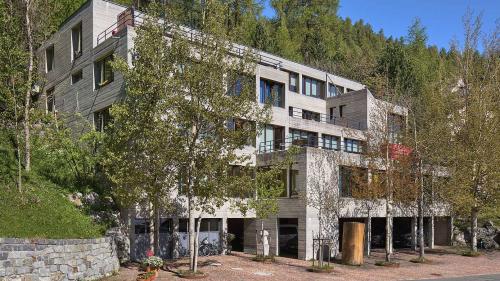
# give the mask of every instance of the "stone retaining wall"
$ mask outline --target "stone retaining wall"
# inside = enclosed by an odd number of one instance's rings
[[[106,238],[88,239],[30,239],[0,238],[0,281],[38,281],[69,280],[93,280],[111,275],[119,270],[119,264],[115,244],[111,238],[107,237]]]

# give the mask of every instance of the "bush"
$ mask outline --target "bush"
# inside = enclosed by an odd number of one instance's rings
[[[461,256],[462,254],[462,256],[473,257],[477,257],[481,255],[481,253],[477,251],[474,252],[469,250],[470,251],[466,251],[462,252]]]
[[[151,256],[147,258],[142,262],[143,266],[148,267],[148,266],[152,268],[159,268],[163,266],[163,260],[159,257],[155,256]]]
[[[271,255],[267,256],[259,255],[254,256],[256,257],[252,257],[253,262],[254,261],[261,262],[275,262],[275,257]]]
[[[313,265],[306,270],[310,272],[321,273],[328,273],[333,271],[333,266],[332,266],[328,264],[324,264],[323,266],[315,265]]]

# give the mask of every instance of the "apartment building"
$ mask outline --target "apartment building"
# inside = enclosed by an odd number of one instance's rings
[[[336,235],[333,240],[333,252],[339,252],[343,221],[366,221],[366,215],[359,200],[352,199],[349,189],[349,166],[363,166],[363,145],[368,131],[373,128],[374,116],[383,108],[390,108],[389,115],[404,119],[407,113],[406,109],[377,100],[363,84],[257,50],[258,56],[255,78],[256,98],[262,104],[272,93],[277,93],[272,110],[272,120],[259,135],[255,145],[245,148],[243,153],[258,152],[253,164],[262,166],[271,164],[273,156],[281,155],[292,145],[302,147],[292,166],[284,172],[282,178],[286,188],[279,200],[280,208],[276,217],[265,219],[264,226],[270,233],[270,253],[304,259],[313,258],[313,239],[319,232],[318,210],[307,202],[302,195],[316,186],[318,178],[323,179],[321,184],[335,187],[338,196],[344,203],[339,210],[339,218],[334,221],[331,227]],[[109,120],[109,107],[126,95],[123,76],[108,67],[113,55],[124,57],[131,64],[133,59],[129,51],[133,46],[136,27],[142,23],[141,12],[103,0],[89,0],[62,24],[59,30],[39,50],[40,63],[46,79],[42,100],[48,113],[64,116],[70,125],[80,117],[94,124],[95,130],[103,130]],[[236,237],[232,246],[235,251],[256,252],[256,234],[260,226],[253,213],[248,213],[244,216],[227,205],[220,208],[211,216],[202,220],[200,240],[206,238],[211,242],[222,244],[225,233],[233,233]],[[160,233],[161,255],[167,258],[187,254],[187,215],[183,210],[173,214],[162,214]],[[141,208],[137,207],[127,211],[131,221],[129,232],[131,244],[131,255],[133,259],[141,259],[145,255],[149,242],[149,223]],[[426,238],[429,244],[449,244],[451,240],[451,230],[452,220],[442,208],[426,213]],[[416,225],[414,210],[395,210],[393,247],[408,247],[409,236],[415,237]],[[384,247],[385,210],[382,203],[372,209],[372,247]],[[342,162],[329,162],[333,155]]]

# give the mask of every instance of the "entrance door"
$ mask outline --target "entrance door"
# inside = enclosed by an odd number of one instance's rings
[[[244,219],[240,218],[228,218],[227,221],[227,232],[235,235],[235,237],[231,243],[232,249],[232,251],[238,251],[243,252],[244,250]]]
[[[279,218],[279,255],[282,256],[294,258],[298,258],[298,218]]]

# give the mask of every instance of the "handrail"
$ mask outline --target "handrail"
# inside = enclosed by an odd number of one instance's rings
[[[337,140],[327,140],[323,137],[303,136],[305,137],[294,136],[296,137],[288,137],[281,139],[274,140],[261,142],[258,149],[259,154],[287,150],[290,146],[307,147],[318,148],[328,150],[341,151],[358,154],[363,154],[363,148],[361,143],[357,144],[356,149],[348,150],[349,146],[348,146],[340,141],[340,137],[337,137]]]
[[[99,34],[97,37],[97,45],[105,41],[111,34],[111,36],[122,30],[121,28],[125,25],[135,26],[139,26],[145,21],[142,13],[136,11],[132,8],[129,8],[119,15],[131,16],[130,22],[126,17],[124,20],[118,20]],[[282,61],[271,56],[262,53],[254,49],[248,48],[231,42],[230,53],[239,57],[243,56],[248,49],[260,64],[272,66],[278,69],[282,67],[283,63]],[[200,42],[202,38],[201,32],[197,31],[197,30],[185,27],[182,27],[175,30],[180,33],[181,33],[193,42]]]
[[[315,121],[317,122],[331,124],[345,127],[360,130],[366,130],[366,125],[359,121],[344,117],[339,117],[332,115],[310,111],[308,110],[295,107],[289,107],[289,115],[290,117],[303,119]]]

